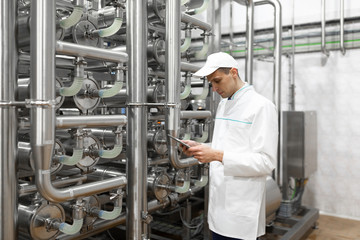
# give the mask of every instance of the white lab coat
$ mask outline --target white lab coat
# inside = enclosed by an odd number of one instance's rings
[[[254,240],[265,233],[265,188],[266,176],[271,174],[276,165],[277,157],[278,127],[278,117],[276,109],[272,102],[255,92],[252,86],[246,84],[232,96],[232,100],[224,99],[219,103],[215,123],[214,133],[212,141],[212,148],[224,151],[223,162],[215,161],[210,163],[209,203],[208,220],[210,230],[222,235],[234,238],[239,238],[247,240]]]

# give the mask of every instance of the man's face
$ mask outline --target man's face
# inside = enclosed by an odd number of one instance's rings
[[[232,68],[229,73],[230,74],[227,74],[220,70],[217,70],[213,73],[207,76],[207,80],[212,84],[212,89],[218,93],[223,98],[227,98],[231,96],[238,90],[237,85],[237,77],[236,79],[237,73],[237,69]]]

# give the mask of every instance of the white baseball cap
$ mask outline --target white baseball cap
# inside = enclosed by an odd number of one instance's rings
[[[226,53],[222,52],[217,52],[219,53],[214,53],[208,56],[205,65],[199,70],[193,74],[193,76],[198,77],[202,77],[207,76],[211,74],[220,68],[234,68],[239,69],[239,67],[237,61],[230,55]]]

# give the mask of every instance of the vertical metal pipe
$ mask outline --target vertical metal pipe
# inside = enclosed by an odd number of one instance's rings
[[[256,5],[267,4],[271,4],[274,8],[274,13],[275,17],[274,22],[274,53],[274,68],[273,75],[274,73],[273,92],[273,102],[274,102],[279,114],[279,130],[280,130],[278,146],[278,165],[275,171],[275,178],[279,186],[284,180],[281,175],[284,171],[280,171],[283,167],[282,158],[282,154],[280,150],[282,147],[282,140],[281,142],[282,134],[282,130],[281,125],[282,127],[281,100],[281,64],[282,42],[282,12],[281,5],[279,0],[255,0]]]
[[[345,47],[344,46],[344,0],[341,0],[340,3],[341,4],[340,13],[341,17],[340,15],[340,48],[343,55],[345,55],[346,51]]]
[[[215,1],[210,1],[209,6],[207,13],[207,22],[209,22],[213,27],[212,33],[213,33],[210,37],[209,50],[209,54],[219,52],[221,49],[221,33],[222,35],[221,28],[221,1],[219,0],[213,0]],[[217,107],[220,101],[221,100],[220,95],[215,92],[211,91],[210,98],[210,112],[211,110],[213,116],[212,119],[216,118],[215,117]],[[212,139],[213,133],[214,125],[213,119],[210,126],[209,139]]]
[[[33,156],[35,160],[36,178],[36,183],[40,191],[46,183],[44,175],[50,177],[50,164],[53,150],[55,135],[55,42],[55,1],[41,0],[34,0],[31,6],[31,25],[30,44],[31,60],[30,64],[31,70],[31,82],[30,95],[33,105],[31,109],[31,144]]]
[[[0,201],[1,212],[0,215],[0,239],[8,239],[12,240],[17,239],[16,235],[17,215],[17,196],[16,159],[16,133],[17,127],[15,109],[14,107],[1,106],[0,109],[0,170],[0,192],[1,196]],[[17,81],[16,68],[17,64],[16,29],[17,1],[1,1],[0,6],[0,37],[1,41],[0,54],[0,72],[1,76],[0,83],[0,101],[3,102],[15,101],[15,90]]]
[[[325,0],[321,0],[321,4],[322,9],[321,14],[321,47],[322,53],[329,57],[329,53],[330,54],[326,48],[326,34],[325,23],[326,25],[325,15],[326,9]]]
[[[253,55],[254,27],[254,1],[252,0],[248,0],[247,9],[247,14],[246,35],[246,44],[245,75],[245,81],[249,83],[249,84],[253,84]]]
[[[230,0],[229,9],[230,7],[230,30],[229,35],[230,45],[229,47],[230,55],[232,55],[232,51],[234,43],[233,36],[234,35],[233,30],[233,0]]]
[[[212,33],[213,33],[210,37],[209,50],[209,54],[219,52],[221,49],[221,3],[222,1],[218,0],[210,1],[209,6],[207,13],[207,20],[212,26]],[[221,99],[219,94],[213,91],[211,91],[209,102],[210,110],[212,114],[211,122],[210,124],[209,139],[212,141],[214,127],[215,123],[213,119],[215,119],[216,111],[219,103]],[[210,232],[208,223],[207,218],[208,207],[209,195],[209,185],[205,186],[204,203],[204,229],[203,231],[204,239],[210,239]]]
[[[165,115],[165,125],[166,133],[171,135],[177,137],[180,123],[180,81],[181,77],[180,70],[180,40],[181,34],[180,30],[181,11],[180,7],[182,3],[180,1],[166,0],[166,34],[165,38],[166,50],[165,57],[166,61],[165,68],[165,73],[167,81],[165,82],[166,96],[166,102],[174,106],[166,108]],[[198,164],[198,162],[195,158],[179,159],[176,141],[171,141],[168,137],[168,153],[171,164],[176,168],[183,168]]]
[[[167,0],[166,3],[166,65],[165,72],[167,81],[165,85],[167,94],[166,99],[166,103],[174,103],[177,105],[172,108],[168,108],[166,116],[166,125],[167,123],[166,129],[170,135],[177,136],[179,126],[180,116],[180,81],[181,77],[180,70],[180,49],[179,40],[181,36],[180,27],[180,1]],[[177,144],[175,141],[170,141],[171,146],[170,149],[175,149]],[[168,154],[177,154],[177,152],[175,151]]]
[[[127,129],[127,176],[128,180],[127,189],[127,217],[126,234],[128,240],[133,240],[148,239],[147,232],[147,225],[144,220],[148,217],[146,184],[147,174],[147,152],[145,147],[147,144],[147,121],[146,106],[139,104],[141,106],[133,107],[127,109],[128,122]],[[129,57],[127,82],[128,101],[132,103],[146,103],[147,74],[147,1],[137,0],[127,1],[127,49]]]
[[[291,59],[289,59],[290,64],[289,68],[290,67],[289,71],[291,72],[290,81],[290,87],[289,85],[290,94],[289,109],[290,111],[294,111],[295,109],[295,0],[293,0],[292,3],[292,27],[291,34],[292,50]]]

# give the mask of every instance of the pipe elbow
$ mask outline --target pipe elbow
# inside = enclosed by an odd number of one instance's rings
[[[75,77],[73,82],[71,86],[69,87],[64,87],[60,88],[60,95],[63,96],[73,96],[77,94],[81,89],[84,79],[85,78],[79,77]]]
[[[190,47],[191,43],[191,38],[189,37],[187,37],[182,45],[181,44],[180,51],[181,53],[184,52]]]
[[[73,151],[73,155],[71,156],[64,155],[60,156],[55,157],[58,158],[59,162],[65,165],[72,166],[76,164],[82,159],[83,155],[83,149],[81,148],[77,149],[74,149]]]
[[[207,141],[208,137],[208,132],[207,131],[203,131],[203,133],[201,137],[199,138],[195,138],[195,142],[196,141],[200,143],[205,143]]]
[[[109,159],[117,157],[121,152],[122,150],[122,145],[114,145],[114,148],[111,150],[99,150],[99,152],[98,153],[101,158],[104,158]]]
[[[116,81],[114,85],[109,89],[103,89],[99,90],[99,97],[102,98],[107,98],[112,97],[119,93],[123,86],[123,82],[121,81]]]
[[[190,186],[190,180],[186,180],[188,181],[184,181],[183,186],[180,187],[178,186],[175,187],[175,192],[179,193],[182,194],[180,193],[185,193],[189,190]]]
[[[59,225],[59,231],[66,234],[71,235],[78,233],[81,229],[83,225],[83,219],[74,219],[72,225],[65,223],[64,222]]]
[[[81,6],[75,6],[71,15],[67,18],[60,21],[60,27],[64,28],[62,29],[67,29],[73,26],[80,21],[81,18],[83,13],[83,7]]]
[[[180,94],[180,98],[181,100],[185,99],[190,95],[191,91],[191,84],[187,84],[185,87],[184,91]]]
[[[207,185],[208,181],[208,176],[202,175],[200,179],[201,180],[196,180],[194,184],[195,187],[205,187]]]
[[[112,24],[112,25],[107,28],[102,29],[98,30],[98,35],[101,37],[108,37],[113,35],[119,31],[121,27],[123,22],[122,18],[115,18],[113,23]]]

